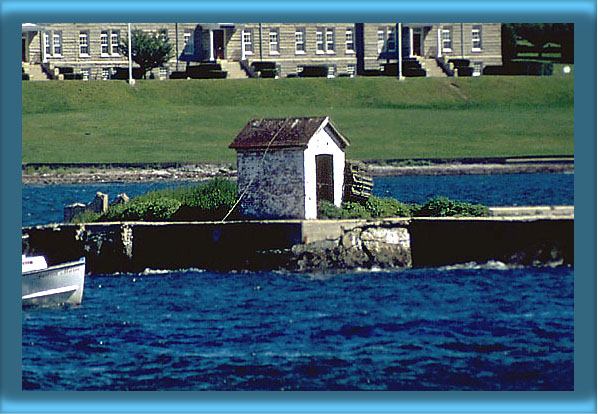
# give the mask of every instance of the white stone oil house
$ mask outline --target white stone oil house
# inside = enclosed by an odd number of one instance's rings
[[[237,152],[238,189],[241,199],[239,209],[244,217],[258,219],[317,219],[318,204],[322,199],[340,206],[343,199],[343,186],[345,163],[345,148],[350,144],[347,138],[342,135],[327,116],[268,119],[256,119],[249,121],[229,146]]]

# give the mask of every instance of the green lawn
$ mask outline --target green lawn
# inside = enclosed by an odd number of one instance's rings
[[[487,77],[479,78],[411,79],[401,82],[391,78],[242,80],[195,80],[139,81],[134,88],[120,81],[23,82],[23,162],[99,162],[205,162],[234,161],[235,155],[228,145],[249,119],[260,117],[328,115],[352,143],[347,156],[358,159],[431,158],[549,155],[573,155],[573,77]]]

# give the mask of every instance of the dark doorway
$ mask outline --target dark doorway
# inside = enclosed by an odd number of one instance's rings
[[[224,48],[224,31],[222,30],[214,30],[213,35],[213,45],[215,53],[215,58],[218,59],[225,59]]]
[[[26,42],[26,40],[23,36],[22,39],[22,62],[26,62],[27,60]]]
[[[421,37],[422,37],[421,33],[413,33],[413,54],[416,56],[421,56]]]
[[[316,177],[317,197],[317,201],[324,200],[331,202],[334,202],[334,191],[333,168],[333,155],[316,155]]]

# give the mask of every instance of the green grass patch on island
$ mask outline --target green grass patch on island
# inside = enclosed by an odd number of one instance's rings
[[[76,223],[125,221],[171,222],[192,221],[222,221],[225,217],[229,220],[242,219],[237,204],[239,193],[235,182],[223,179],[216,179],[198,185],[153,191],[134,198],[126,203],[110,206],[106,213],[98,214],[87,211],[74,217],[72,221]],[[365,203],[343,202],[340,208],[329,202],[319,201],[318,219],[369,219],[397,217],[489,216],[488,208],[481,205],[455,201],[442,197],[431,198],[424,205],[403,203],[393,198],[372,196]]]
[[[352,159],[373,159],[448,158],[547,155],[573,155],[573,76],[483,76],[478,78],[411,78],[399,83],[395,78],[283,79],[138,81],[134,87],[122,81],[84,81],[23,82],[22,109],[22,163],[70,163],[233,162],[236,153],[227,146],[251,118],[329,115],[351,142],[346,154]]]

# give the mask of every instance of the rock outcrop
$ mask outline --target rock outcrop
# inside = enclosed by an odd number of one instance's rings
[[[335,269],[343,269],[381,267],[405,268],[411,266],[411,251],[409,230],[405,227],[383,227],[371,225],[365,225],[345,231],[340,237],[334,239],[298,244],[292,247],[293,257],[289,263],[291,270],[304,271]]]

